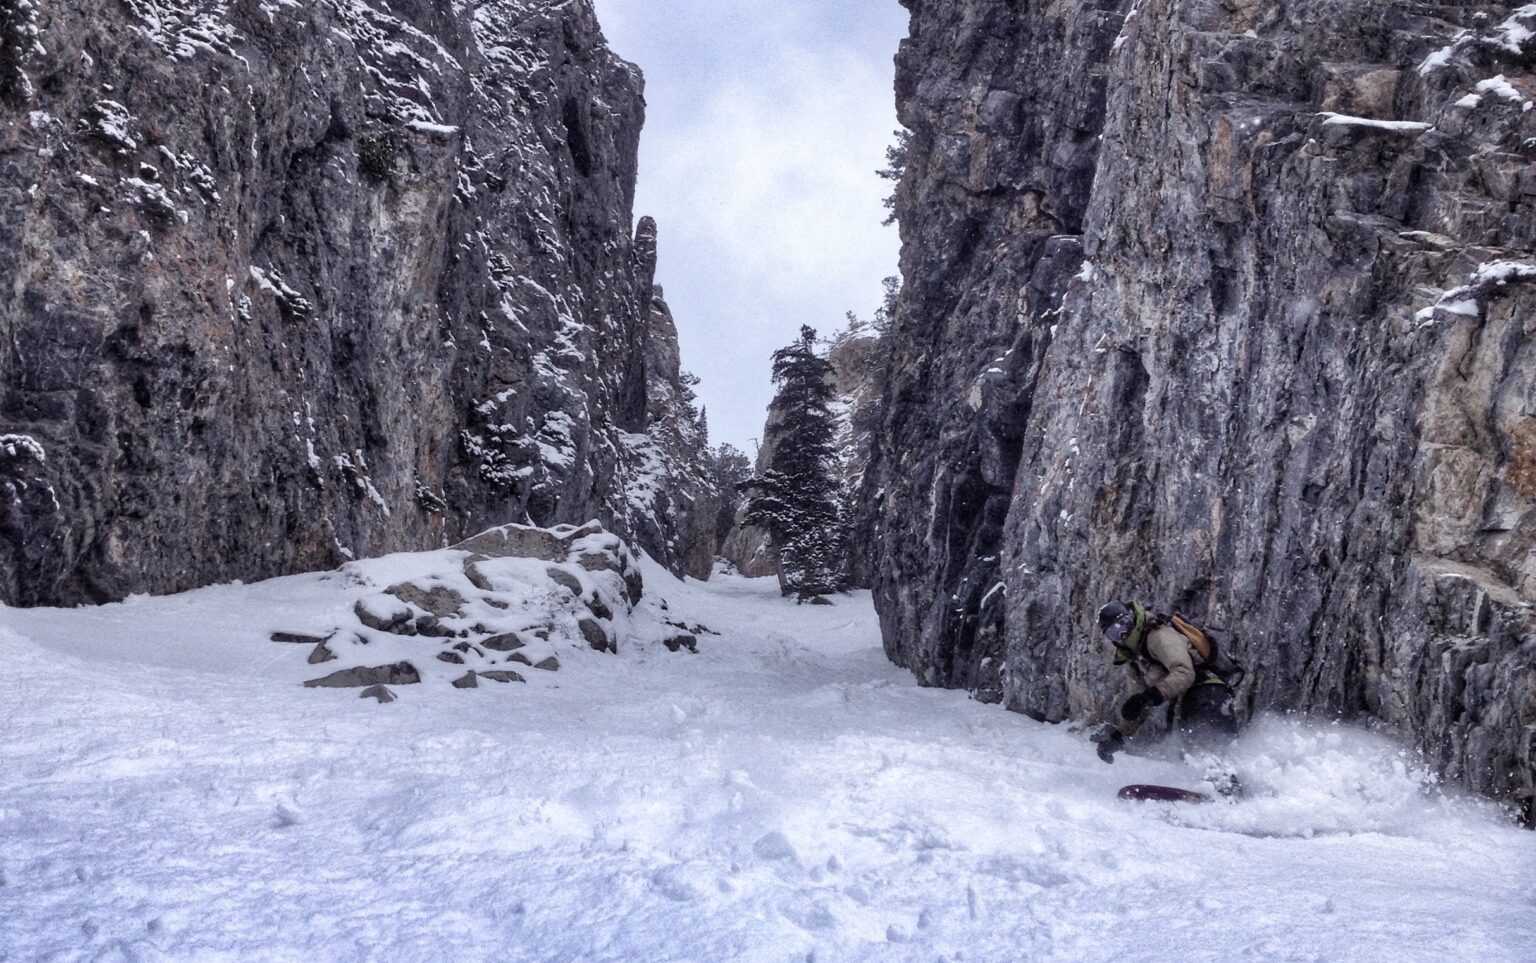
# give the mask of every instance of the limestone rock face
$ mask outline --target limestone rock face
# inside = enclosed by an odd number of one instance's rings
[[[898,59],[898,101],[913,144],[898,198],[905,284],[891,335],[892,376],[865,495],[884,539],[876,594],[890,656],[934,684],[963,687],[1044,720],[1107,716],[1123,685],[1092,634],[1094,610],[1107,599],[1135,597],[1217,627],[1250,672],[1239,694],[1247,709],[1288,708],[1378,719],[1422,747],[1448,775],[1499,796],[1532,784],[1536,688],[1536,214],[1535,12],[1503,3],[1382,4],[1351,0],[1051,3],[1022,8],[995,0],[910,0],[912,35]]]
[[[721,555],[737,573],[749,578],[772,577],[778,576],[778,565],[773,555],[769,535],[765,530],[742,524],[739,511],[737,521],[721,545]]]
[[[632,202],[643,107],[641,74],[608,51],[588,0],[487,0],[478,3],[81,0],[77,3],[6,4],[0,76],[0,277],[0,436],[31,441],[0,456],[0,490],[12,492],[0,521],[0,597],[11,604],[74,603],[335,565],[350,557],[441,546],[506,520],[556,524],[598,518],[672,567],[707,577],[709,546],[690,541],[713,509],[696,461],[703,442],[680,402],[675,333],[655,291],[656,224],[633,220]]]

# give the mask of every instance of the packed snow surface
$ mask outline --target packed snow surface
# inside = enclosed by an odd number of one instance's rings
[[[1122,803],[1115,790],[1132,781],[1196,787],[1201,775],[1166,748],[1103,766],[1081,733],[969,701],[963,693],[922,688],[883,657],[868,595],[841,597],[833,607],[797,606],[778,597],[774,579],[679,583],[647,564],[647,587],[669,598],[673,615],[715,627],[694,655],[632,644],[615,655],[579,651],[538,685],[397,688],[401,700],[383,706],[347,690],[304,689],[306,647],[267,642],[269,630],[324,629],[371,588],[318,574],[76,610],[0,610],[0,960],[549,960],[553,961],[1037,960],[1536,960],[1536,834],[1516,829],[1495,805],[1436,788],[1396,745],[1352,728],[1280,718],[1259,719],[1232,753],[1251,795],[1237,804]]]

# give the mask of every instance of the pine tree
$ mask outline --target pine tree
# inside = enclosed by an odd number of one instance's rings
[[[902,285],[900,277],[896,276],[889,276],[882,280],[883,294],[882,303],[875,313],[873,320],[873,326],[878,333],[884,334],[894,321],[897,303]]]
[[[897,199],[897,190],[906,170],[910,155],[912,132],[903,129],[894,132],[895,142],[886,149],[887,166],[876,172],[879,177],[891,181],[896,185],[883,203],[889,214],[883,222],[883,226],[889,226],[896,223],[898,218],[896,209]]]
[[[835,425],[829,405],[832,400],[831,365],[816,352],[816,331],[806,326],[797,341],[774,353],[772,373],[777,392],[771,406],[767,441],[771,455],[762,472],[741,486],[749,493],[744,521],[767,531],[778,559],[783,588],[802,597],[840,590],[844,585],[845,541],[836,480]]]
[[[700,383],[701,379],[690,371],[682,370],[679,374],[678,382],[679,392],[679,400],[682,410],[690,421],[697,420],[699,413],[696,394],[694,390]]]

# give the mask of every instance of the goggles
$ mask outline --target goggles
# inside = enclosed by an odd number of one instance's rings
[[[1104,630],[1104,636],[1110,643],[1119,644],[1129,635],[1134,624],[1134,617],[1128,614],[1118,619]]]

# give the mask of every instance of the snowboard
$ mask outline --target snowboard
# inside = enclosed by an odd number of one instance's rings
[[[1118,797],[1125,800],[1146,801],[1188,802],[1194,803],[1210,802],[1212,797],[1204,793],[1164,786],[1145,784],[1131,784],[1121,788],[1118,793]]]

